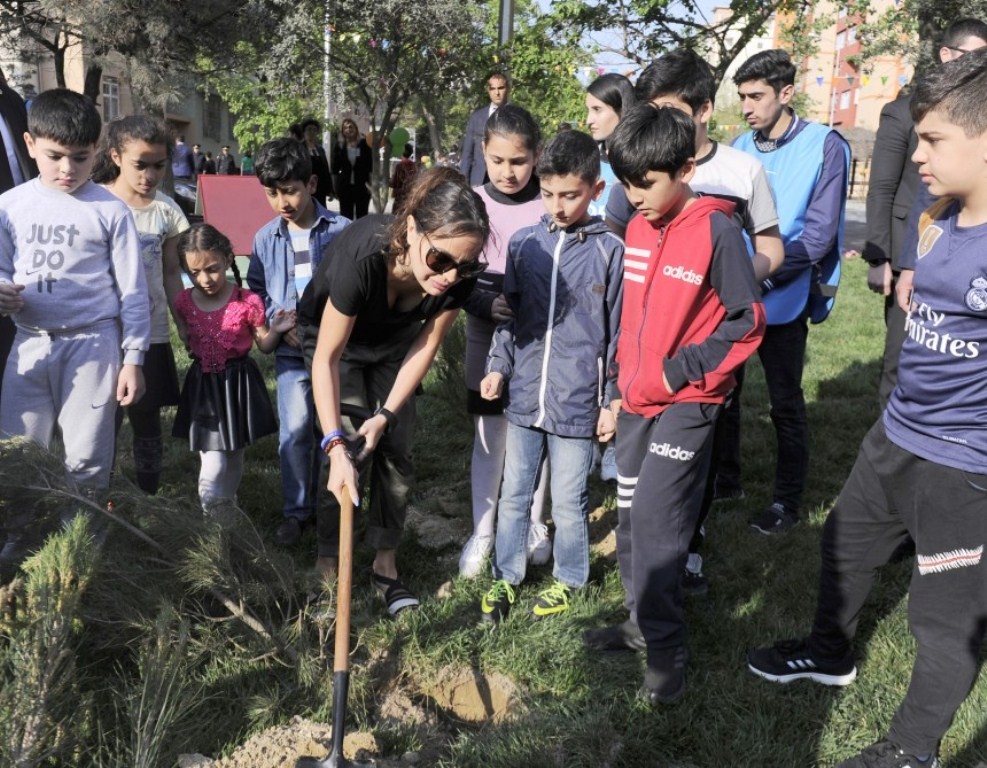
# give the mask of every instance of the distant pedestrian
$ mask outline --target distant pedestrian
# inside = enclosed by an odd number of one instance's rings
[[[216,162],[216,173],[219,175],[234,175],[238,173],[235,157],[230,152],[230,148],[227,144],[221,148],[221,152]]]
[[[487,92],[490,100],[488,104],[474,111],[469,118],[462,143],[462,153],[460,161],[460,170],[474,188],[482,184],[487,180],[483,146],[485,129],[488,118],[499,108],[509,103],[510,83],[505,73],[495,72],[487,78]]]
[[[335,178],[336,195],[339,200],[340,213],[345,217],[354,220],[367,215],[371,196],[369,186],[373,159],[370,147],[361,135],[354,120],[347,118],[342,121],[340,140],[333,152],[332,172]]]
[[[205,160],[205,156],[201,149],[201,145],[197,143],[192,146],[192,156],[194,173],[196,177],[204,172]]]
[[[395,168],[390,181],[390,186],[393,190],[393,196],[392,211],[397,212],[400,208],[406,196],[407,192],[414,180],[418,172],[417,164],[411,159],[414,152],[414,148],[410,143],[405,145],[401,159]]]
[[[203,166],[203,173],[207,175],[216,175],[216,163],[210,150],[205,153],[205,160]]]
[[[315,118],[309,118],[301,123],[303,142],[310,157],[312,168],[312,172],[317,178],[315,197],[319,204],[324,206],[329,200],[333,199],[333,181],[326,152],[321,143],[322,126]]]
[[[187,179],[192,177],[194,172],[193,159],[192,152],[185,143],[184,135],[179,135],[175,141],[175,146],[172,154],[171,161],[172,173],[177,178]]]

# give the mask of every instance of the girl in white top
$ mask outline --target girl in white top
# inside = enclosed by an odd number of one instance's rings
[[[174,300],[183,288],[177,250],[178,235],[190,226],[176,202],[156,190],[167,169],[172,143],[167,127],[157,119],[145,116],[129,116],[110,122],[92,180],[102,184],[131,209],[140,235],[142,261],[147,281],[151,313],[151,345],[143,363],[147,389],[142,399],[126,409],[133,433],[133,455],[138,485],[149,494],[156,494],[160,481],[163,450],[160,409],[179,403],[179,387],[174,355],[170,344],[169,307],[174,314]],[[184,327],[175,316],[180,335],[184,338]]]

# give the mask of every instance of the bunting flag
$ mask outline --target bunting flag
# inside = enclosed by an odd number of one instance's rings
[[[908,79],[905,75],[900,75],[898,78],[898,82],[900,86],[904,86],[907,83]]]
[[[824,81],[824,77],[822,76],[817,76],[816,79],[817,85],[821,87],[822,86]]]
[[[847,80],[849,85],[853,85],[855,80],[855,76],[847,76]]]
[[[881,83],[882,85],[886,85],[888,80],[888,76],[881,76]]]
[[[868,86],[870,81],[870,77],[866,75],[861,78],[862,85],[866,87],[867,86]]]

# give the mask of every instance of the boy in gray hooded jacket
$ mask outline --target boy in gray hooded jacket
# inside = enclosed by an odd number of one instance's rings
[[[510,241],[503,293],[515,316],[498,327],[492,343],[480,392],[486,399],[497,399],[508,379],[505,414],[508,422],[507,453],[497,526],[493,574],[496,581],[481,602],[482,620],[495,624],[506,616],[515,600],[515,588],[525,577],[528,513],[543,456],[547,450],[552,469],[551,490],[555,525],[553,583],[539,594],[530,608],[535,619],[567,611],[572,591],[585,585],[589,571],[588,510],[587,477],[594,458],[594,439],[611,440],[615,429],[606,375],[614,356],[622,295],[623,243],[600,218],[589,215],[589,206],[601,193],[599,150],[589,135],[571,131],[557,135],[544,148],[536,169],[547,213],[538,224],[519,230]]]

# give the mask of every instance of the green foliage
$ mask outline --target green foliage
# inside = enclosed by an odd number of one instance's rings
[[[198,67],[204,78],[207,88],[214,91],[225,101],[236,118],[233,133],[242,151],[254,150],[266,141],[287,134],[289,126],[300,121],[304,116],[321,114],[322,106],[318,101],[321,92],[312,85],[318,76],[317,72],[295,73],[295,77],[289,77],[289,73],[272,73],[265,70],[265,58],[253,45],[241,44],[238,48],[238,58],[241,63],[236,69],[220,68],[210,59],[200,56]]]
[[[721,80],[727,68],[748,42],[758,35],[773,15],[783,13],[806,14],[813,6],[812,0],[733,0],[728,4],[733,16],[715,24],[708,18],[706,5],[694,0],[625,0],[616,3],[602,0],[554,0],[551,7],[552,24],[557,33],[576,34],[590,34],[606,30],[610,32],[608,39],[617,41],[600,46],[601,50],[618,54],[643,66],[664,52],[679,47],[692,48],[704,54],[713,66],[717,81]]]
[[[592,63],[591,56],[580,48],[580,35],[571,29],[563,31],[555,30],[551,16],[536,16],[521,24],[504,54],[514,85],[512,99],[527,108],[539,122],[545,135],[551,135],[562,120],[579,126],[585,119],[584,91],[575,74],[579,67]]]
[[[79,656],[83,600],[98,567],[98,551],[94,546],[86,519],[80,514],[62,535],[55,537],[38,553],[24,562],[21,576],[0,590],[0,629],[4,641],[0,647],[0,675],[5,681],[0,690],[0,762],[6,765],[30,768],[44,764],[51,757],[68,757],[78,745],[78,739],[85,730],[86,712],[79,708]]]
[[[858,28],[858,39],[863,43],[859,61],[866,72],[867,62],[880,56],[902,54],[913,62],[918,75],[939,63],[938,52],[942,34],[952,22],[962,18],[987,19],[987,3],[983,0],[948,0],[941,2],[930,0],[903,0],[878,12],[874,0],[852,0],[848,4],[848,12],[858,14],[864,21]]]

